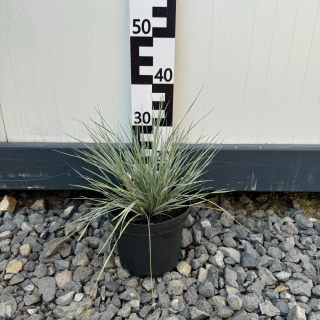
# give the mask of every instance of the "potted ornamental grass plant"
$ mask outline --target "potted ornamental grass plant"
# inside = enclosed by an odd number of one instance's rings
[[[93,143],[87,143],[76,138],[86,149],[75,149],[74,157],[78,157],[90,166],[83,168],[87,174],[78,173],[86,180],[87,184],[79,187],[100,193],[102,197],[94,198],[82,197],[88,200],[94,205],[91,211],[73,222],[87,224],[80,234],[79,241],[91,221],[99,216],[108,214],[114,227],[113,231],[105,243],[111,243],[113,236],[116,242],[111,248],[100,274],[101,275],[114,251],[117,245],[121,263],[131,274],[139,276],[157,276],[174,268],[178,262],[181,248],[182,230],[191,203],[198,204],[206,201],[209,195],[223,191],[205,191],[204,186],[205,181],[202,177],[218,150],[215,137],[211,138],[199,137],[193,145],[189,144],[188,136],[193,129],[201,120],[186,127],[182,125],[186,116],[192,108],[193,103],[179,124],[173,127],[169,134],[165,134],[158,120],[165,110],[161,106],[157,113],[160,117],[152,122],[152,134],[147,134],[144,127],[140,127],[139,135],[132,129],[127,130],[120,126],[116,133],[103,118],[98,109],[99,121],[91,120],[91,125],[84,124]],[[200,149],[196,144],[201,144]]]

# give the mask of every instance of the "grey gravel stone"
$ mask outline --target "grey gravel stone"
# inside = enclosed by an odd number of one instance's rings
[[[230,256],[238,263],[240,263],[240,253],[239,251],[232,248],[222,247],[218,248],[218,250],[220,250],[224,252],[227,252],[229,255]]]
[[[273,285],[277,283],[277,280],[273,275],[269,269],[263,267],[259,267],[258,270],[259,278],[263,281],[264,281],[266,285]]]
[[[236,272],[232,269],[228,267],[225,270],[224,274],[225,276],[225,281],[226,285],[228,285],[232,287],[237,288],[239,287],[239,285],[237,281],[238,276]]]
[[[192,234],[188,229],[184,228],[182,232],[182,242],[181,244],[182,248],[185,248],[189,246],[192,242],[193,241]]]
[[[231,213],[227,214],[229,213],[223,212],[221,215],[220,219],[221,223],[224,227],[229,228],[234,224],[234,220],[231,216]]]
[[[204,320],[209,318],[210,316],[210,315],[194,307],[191,307],[190,310],[190,316],[191,320]]]
[[[245,310],[249,312],[253,312],[255,310],[259,307],[259,303],[263,301],[262,300],[259,295],[258,295],[254,293],[249,293],[245,295],[243,295],[241,296],[242,300],[242,305]]]
[[[56,299],[56,304],[60,305],[61,306],[65,306],[70,304],[73,300],[75,293],[74,291],[71,291],[67,293],[66,294],[61,296]]]
[[[273,305],[269,300],[265,300],[265,302],[264,303],[260,303],[259,305],[261,313],[271,317],[275,316],[280,315],[280,310],[274,306]]]
[[[276,308],[278,308],[280,312],[280,316],[286,316],[288,314],[289,310],[288,304],[285,301],[279,300],[275,305]]]
[[[309,297],[311,296],[311,292],[312,286],[313,288],[312,282],[306,283],[303,282],[298,280],[290,280],[285,284],[289,287],[292,294],[305,296]]]
[[[219,317],[224,318],[222,319],[228,318],[234,314],[234,310],[233,310],[227,306],[223,306],[218,309],[217,314]]]
[[[295,220],[300,228],[305,229],[312,228],[313,226],[313,225],[312,221],[311,221],[302,214],[304,213],[300,213],[295,216]]]
[[[168,294],[172,296],[175,295],[175,296],[182,295],[184,290],[185,286],[180,280],[173,280],[169,283],[168,288]]]
[[[51,277],[45,277],[40,279],[39,278],[38,283],[39,291],[42,295],[43,300],[48,302],[52,301],[55,297],[56,287],[56,283],[55,278]]]
[[[242,300],[239,296],[233,295],[228,295],[227,300],[228,304],[231,309],[236,311],[241,309],[242,307]]]
[[[140,295],[138,294],[136,290],[132,288],[128,288],[128,289],[121,293],[120,298],[120,299],[125,301],[138,300],[140,301],[141,299]]]
[[[277,320],[296,319],[297,313],[293,312],[294,308],[304,309],[303,319],[314,320],[320,315],[320,285],[313,285],[319,281],[317,271],[320,265],[315,256],[320,248],[320,224],[305,218],[301,212],[288,208],[283,217],[276,216],[274,209],[268,209],[269,195],[261,204],[250,200],[245,204],[234,199],[232,203],[228,200],[223,201],[223,206],[243,224],[252,230],[250,234],[225,213],[221,214],[211,209],[191,210],[184,229],[179,268],[154,279],[154,293],[157,304],[155,313],[152,308],[151,277],[136,278],[122,267],[116,249],[98,281],[98,275],[110,250],[110,246],[96,256],[102,245],[113,230],[108,217],[101,216],[90,224],[81,241],[77,242],[78,233],[67,239],[58,237],[58,227],[90,211],[90,206],[81,200],[65,201],[64,205],[68,204],[67,209],[33,212],[30,208],[21,210],[14,215],[8,213],[3,216],[0,234],[0,275],[4,281],[0,281],[0,296],[13,295],[18,310],[29,310],[30,318],[35,320],[72,319],[88,318],[93,320],[114,319],[176,320],[201,319],[220,320],[224,318],[232,320],[254,320],[270,318]],[[24,258],[22,270],[16,274],[5,273],[9,260]],[[41,284],[49,277],[56,281],[55,285]],[[278,286],[286,286],[290,289],[277,293]],[[98,283],[90,298],[91,289],[97,279]],[[233,203],[240,210],[233,213]],[[61,247],[54,242],[62,241]]]
[[[131,307],[129,303],[125,303],[127,304],[124,304],[117,314],[117,315],[123,317],[121,318],[126,318],[130,315],[131,311]]]
[[[100,320],[110,320],[114,319],[115,316],[118,312],[119,310],[120,309],[114,306],[115,305],[109,304],[105,312],[100,316]]]
[[[320,311],[320,299],[313,299],[315,298],[311,299],[309,305],[313,312],[314,311]]]
[[[180,312],[184,310],[186,306],[186,305],[182,297],[180,296],[175,298],[171,301],[171,304],[172,308]]]
[[[85,281],[89,276],[93,274],[93,269],[90,267],[79,266],[75,271],[73,276],[73,280],[76,281]]]
[[[265,281],[259,279],[255,281],[252,285],[248,287],[247,291],[253,293],[258,294],[256,295],[261,295],[262,293],[262,291],[265,287]]]
[[[248,253],[244,252],[241,255],[241,263],[242,267],[247,268],[253,268],[257,267],[258,263],[259,263],[258,259],[257,259],[252,255]]]
[[[267,251],[268,255],[276,259],[282,260],[285,256],[284,252],[280,249],[277,247],[270,247]]]
[[[312,294],[314,294],[316,296],[320,296],[320,285],[317,285],[313,287],[312,290]]]
[[[207,298],[211,298],[215,294],[215,290],[214,286],[210,281],[209,283],[208,281],[203,284],[200,285],[198,289],[198,292],[202,295]]]
[[[62,238],[57,238],[53,239],[47,243],[45,243],[43,247],[44,251],[44,256],[47,257],[51,256],[56,253],[58,253],[61,248],[63,247],[64,243],[64,239]]]
[[[33,294],[29,295],[25,295],[24,298],[24,303],[26,306],[30,306],[39,303],[41,299],[40,295],[36,295]]]
[[[288,241],[284,241],[286,242],[283,242],[277,247],[281,250],[285,252],[286,252],[293,248],[294,246],[295,245]]]

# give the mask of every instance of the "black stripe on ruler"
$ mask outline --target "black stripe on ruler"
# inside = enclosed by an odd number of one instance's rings
[[[144,134],[152,134],[152,126],[137,126],[133,125],[132,128],[134,132],[135,136],[138,136],[139,140],[140,147],[142,147],[145,149],[152,149],[152,143],[150,142],[145,141],[143,142],[142,138],[141,140],[141,135]]]
[[[153,81],[153,75],[140,75],[140,66],[153,66],[153,57],[143,56],[141,57],[139,54],[139,47],[153,47],[153,37],[130,37],[131,53],[131,84],[142,84],[140,85],[148,84],[152,85]]]
[[[163,17],[167,18],[167,27],[165,28],[160,28],[154,27],[152,31],[153,31],[153,37],[160,38],[175,38],[175,28],[176,6],[176,0],[167,0],[167,7],[153,7],[153,17],[159,17],[159,18]]]
[[[160,126],[172,126],[173,122],[173,103],[174,85],[172,84],[153,84],[152,87],[152,91],[153,93],[157,93],[164,94],[165,98],[165,102],[155,101],[153,103],[153,109],[155,110],[159,110],[160,108],[160,104],[163,104],[162,108],[165,109],[165,119],[162,119]]]

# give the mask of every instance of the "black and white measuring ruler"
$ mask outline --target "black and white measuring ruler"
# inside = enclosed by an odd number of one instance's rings
[[[132,114],[132,125],[138,135],[142,126],[144,134],[152,134],[152,124],[153,118],[159,118],[159,110],[160,102],[166,107],[161,116],[161,132],[165,135],[170,134],[172,129],[173,107],[174,77],[175,33],[176,5],[176,0],[130,0],[130,35],[131,57],[131,92]],[[144,147],[148,150],[148,145]]]

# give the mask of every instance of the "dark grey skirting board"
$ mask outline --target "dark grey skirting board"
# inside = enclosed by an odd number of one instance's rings
[[[214,180],[206,185],[215,189],[225,189],[241,191],[320,191],[320,145],[222,145],[207,173],[203,175],[205,179]],[[69,143],[0,143],[0,189],[19,190],[33,190],[37,189],[52,190],[78,189],[70,184],[83,185],[85,181],[76,174],[71,167],[79,170],[86,164],[78,159],[53,151],[58,150],[68,153],[72,153],[73,147],[82,148],[81,145]],[[202,148],[202,145],[190,147]]]

